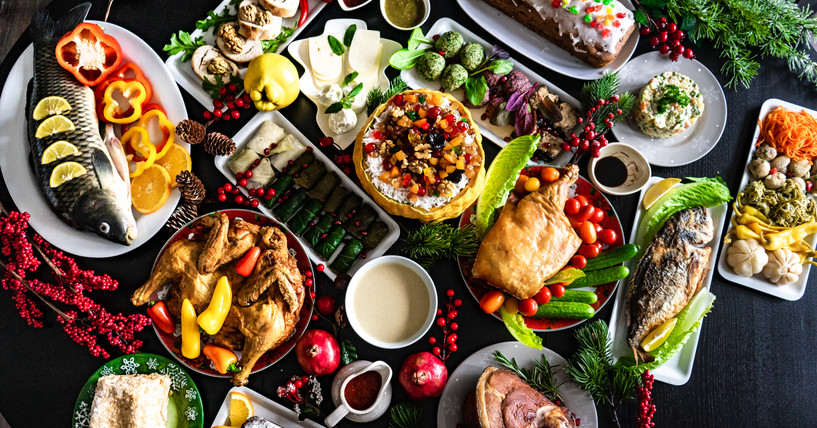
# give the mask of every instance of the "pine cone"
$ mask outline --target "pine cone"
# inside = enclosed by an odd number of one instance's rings
[[[182,202],[172,214],[166,223],[165,226],[175,231],[183,227],[198,216],[197,212],[198,210],[198,206],[187,202]]]
[[[197,121],[187,119],[178,123],[176,127],[176,132],[177,136],[186,142],[193,145],[201,143],[205,136],[206,132],[205,126]]]
[[[201,203],[204,199],[206,194],[204,185],[192,172],[185,170],[179,173],[176,178],[176,182],[178,183],[181,194],[182,200],[187,203],[197,205]]]
[[[216,156],[228,156],[234,153],[236,149],[236,146],[232,139],[223,134],[216,132],[209,132],[204,139],[203,144],[205,151],[210,154]]]

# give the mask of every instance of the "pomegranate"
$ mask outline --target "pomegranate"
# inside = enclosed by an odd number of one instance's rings
[[[448,377],[447,368],[441,360],[429,352],[421,352],[408,356],[402,365],[399,374],[399,381],[411,399],[416,400],[441,396]]]
[[[340,361],[340,350],[336,339],[332,334],[324,330],[317,329],[313,329],[305,332],[296,344],[296,354],[298,362],[302,369],[310,375],[319,376],[330,374],[339,368]]]

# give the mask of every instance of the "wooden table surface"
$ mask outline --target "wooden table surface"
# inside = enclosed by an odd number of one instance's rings
[[[653,389],[656,427],[817,426],[817,334],[817,290],[810,286],[799,302],[784,301],[725,281],[716,273],[711,290],[718,296],[714,309],[703,324],[692,377],[688,383],[678,387],[657,383]],[[43,329],[32,329],[20,318],[8,293],[0,290],[0,362],[6,367],[0,389],[0,410],[13,428],[69,426],[76,396],[88,377],[104,362],[69,340],[51,317]],[[781,61],[765,61],[760,74],[750,89],[724,89],[729,107],[726,130],[715,149],[697,162],[677,168],[652,168],[655,176],[722,176],[736,194],[761,103],[774,97],[817,109],[814,88],[797,80]],[[117,0],[109,20],[138,34],[164,58],[161,48],[176,30],[192,31],[196,20],[218,4],[217,0],[186,2]],[[452,288],[465,303],[459,312],[459,349],[448,361],[449,372],[474,351],[497,342],[513,340],[500,322],[483,315],[463,284],[455,263],[440,263],[431,271],[442,300],[446,289]],[[79,259],[80,266],[109,274],[121,282],[117,292],[97,294],[93,298],[115,312],[137,312],[126,299],[148,276],[152,262],[171,232],[163,230],[133,253],[108,259]],[[21,34],[34,8],[46,0],[3,0],[0,9],[0,61],[8,54],[0,67],[0,84],[31,38]],[[355,12],[344,13],[332,2],[299,37],[319,35],[327,19],[350,17],[365,19],[370,27],[381,30],[383,37],[404,42],[409,34],[387,27],[375,2]],[[293,374],[302,373],[291,355],[274,366],[251,377],[248,386],[270,397]],[[423,27],[427,30],[439,17],[450,16],[490,42],[503,42],[502,34],[489,34],[461,10],[454,0],[434,0],[430,18]],[[207,423],[211,422],[230,385],[227,381],[191,373],[203,396]],[[314,122],[315,106],[302,96],[282,113],[314,141],[321,137]],[[430,349],[423,340],[409,348],[385,352],[364,343],[351,332],[362,359],[383,359],[395,369],[408,354]],[[194,170],[211,193],[226,180],[213,166],[213,159],[199,148],[192,149]],[[575,96],[583,83],[553,72],[514,52],[512,56]],[[574,330],[544,334],[544,345],[567,358],[575,351]],[[636,196],[611,197],[628,236],[637,204]],[[700,61],[710,68],[722,84],[727,81],[717,72],[722,62],[708,45],[696,49]],[[168,355],[150,329],[140,335],[145,341],[142,351]],[[240,120],[214,125],[215,129],[232,136],[249,118],[248,114]],[[427,426],[435,425],[438,400],[423,401]],[[190,118],[200,118],[204,108],[182,90]],[[625,426],[634,426],[636,406],[630,402],[620,414]],[[56,1],[48,7],[58,16],[79,1]],[[108,2],[96,0],[89,17],[101,20]],[[0,186],[0,201],[7,207],[15,207],[4,184]],[[319,274],[318,288],[323,292],[333,289],[329,280]],[[228,208],[229,204],[205,204],[199,212]],[[604,408],[598,408],[600,427],[610,427]],[[498,147],[488,141],[484,142],[489,159],[496,155]],[[612,304],[607,306],[595,317],[609,321]],[[395,384],[395,402],[406,399],[402,389]],[[386,426],[385,417],[364,426]],[[416,228],[418,223],[400,220],[407,228]],[[635,56],[649,50],[643,41]],[[324,395],[328,398],[329,379],[324,379]]]

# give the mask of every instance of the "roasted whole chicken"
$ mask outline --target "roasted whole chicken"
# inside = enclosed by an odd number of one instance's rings
[[[137,307],[149,302],[151,294],[167,284],[172,284],[164,301],[171,314],[180,314],[182,300],[189,299],[198,314],[207,307],[219,278],[226,276],[232,288],[233,302],[223,327],[213,338],[215,344],[236,351],[241,351],[240,372],[234,374],[232,381],[235,386],[245,385],[254,365],[264,353],[279,346],[293,334],[304,302],[305,291],[296,260],[289,252],[286,237],[278,228],[271,226],[260,226],[238,219],[231,221],[224,213],[202,218],[199,223],[207,229],[206,241],[182,240],[173,242],[160,257],[148,281],[133,293],[130,301]],[[262,252],[252,274],[246,279],[235,272],[236,262],[253,246],[261,246]]]
[[[520,199],[509,199],[496,222],[484,238],[478,251],[472,271],[473,276],[483,280],[495,287],[521,299],[531,298],[540,290],[544,282],[565,266],[578,249],[582,241],[572,228],[564,210],[569,188],[578,179],[578,165],[568,165],[559,179]]]

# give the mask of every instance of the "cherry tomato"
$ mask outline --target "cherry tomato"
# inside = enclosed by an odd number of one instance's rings
[[[578,214],[576,215],[576,219],[581,222],[589,220],[593,215],[596,210],[592,205],[586,205],[581,207]]]
[[[571,265],[575,268],[580,269],[582,269],[586,266],[587,262],[587,258],[581,255],[576,255],[571,258]]]
[[[560,178],[560,172],[556,169],[551,167],[547,167],[542,169],[541,173],[541,177],[544,182],[549,183],[556,181]]]
[[[585,244],[594,244],[597,240],[597,234],[594,223],[588,221],[584,221],[579,228],[579,235]]]
[[[516,183],[514,187],[514,192],[520,195],[524,195],[528,192],[525,189],[525,185],[529,177],[525,175],[520,175],[516,182]]]
[[[540,189],[540,180],[535,177],[531,177],[525,182],[524,187],[527,192],[534,192]]]
[[[519,300],[513,297],[509,297],[505,299],[504,306],[505,310],[512,315],[513,315],[519,312],[518,311]]]
[[[596,223],[593,223],[595,229],[597,233],[597,234],[603,230],[603,228],[600,224]]]
[[[604,229],[598,233],[598,237],[601,242],[605,244],[610,245],[614,243],[617,239],[617,235],[615,231],[611,229]]]
[[[602,209],[596,208],[593,214],[589,220],[595,223],[599,223],[604,219],[605,215],[604,211]]]
[[[500,291],[495,290],[487,292],[480,300],[480,307],[486,314],[490,314],[495,312],[503,305],[505,298],[504,294]]]
[[[600,251],[598,247],[594,244],[590,244],[588,245],[583,245],[579,248],[578,253],[588,259],[598,256]]]
[[[525,316],[531,317],[535,315],[538,309],[538,304],[535,299],[530,298],[526,299],[520,301],[518,307],[519,313]]]
[[[565,292],[565,287],[562,283],[558,283],[556,284],[552,284],[549,286],[552,296],[556,298],[560,298],[564,296]]]
[[[580,207],[583,207],[589,205],[589,201],[585,196],[581,195],[578,195],[573,198],[580,202]]]
[[[568,216],[569,223],[574,230],[580,229],[579,228],[583,222],[577,220],[576,217],[570,216]]]
[[[540,305],[545,305],[550,301],[551,297],[551,290],[546,286],[540,289],[534,296],[533,299]]]
[[[579,201],[573,198],[569,198],[565,203],[564,210],[565,214],[570,215],[577,215],[581,207],[580,206]]]

